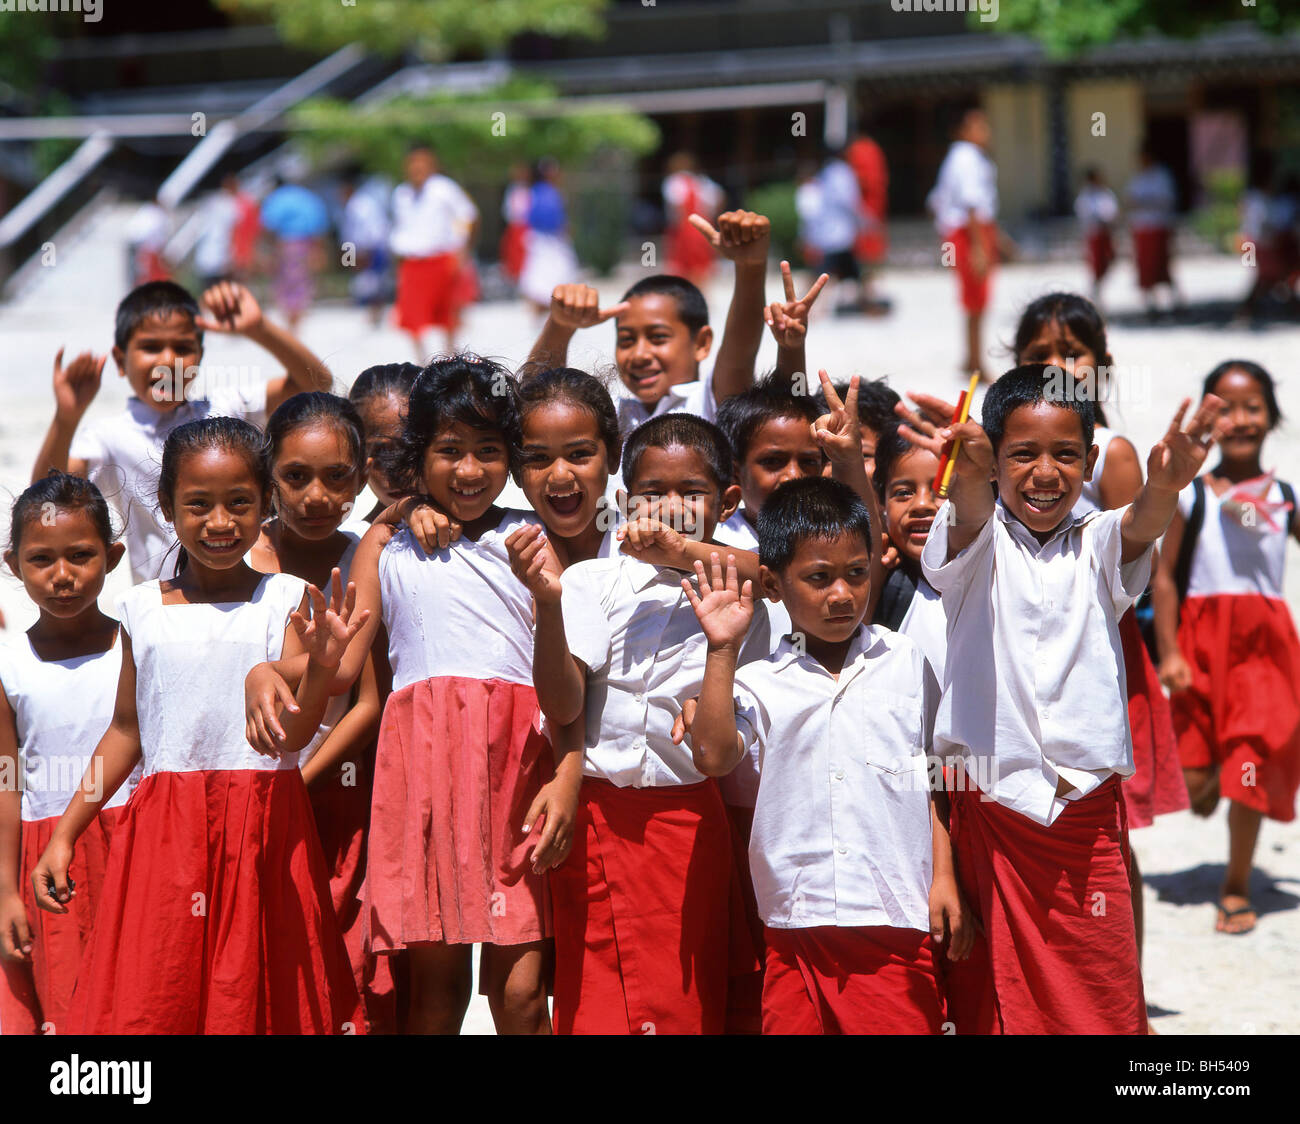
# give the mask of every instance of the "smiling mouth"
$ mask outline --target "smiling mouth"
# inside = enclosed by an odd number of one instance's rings
[[[203,539],[199,540],[201,546],[209,552],[221,554],[230,552],[238,548],[240,544],[238,538],[231,538],[227,539]]]
[[[454,494],[463,498],[472,500],[483,494],[486,490],[486,486],[481,486],[477,488],[468,488],[452,486],[450,489]]]
[[[1029,509],[1037,512],[1048,513],[1054,512],[1064,498],[1064,493],[1056,492],[1021,492]]]
[[[565,516],[575,515],[581,508],[584,497],[583,492],[580,490],[563,494],[547,494],[545,498],[548,506],[558,515]]]
[[[923,522],[910,525],[907,531],[908,537],[923,540],[927,538],[932,526],[932,521]]]

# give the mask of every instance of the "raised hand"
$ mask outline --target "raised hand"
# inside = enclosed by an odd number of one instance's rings
[[[796,298],[794,284],[789,262],[781,261],[781,270],[786,300],[782,302],[773,302],[764,309],[764,318],[779,347],[790,349],[800,347],[806,338],[810,309],[829,280],[829,275],[824,273],[815,281],[803,298]]]
[[[952,403],[933,395],[919,392],[908,392],[907,396],[914,405],[914,409],[901,402],[895,405],[894,410],[896,414],[916,431],[933,435],[935,430],[949,425],[956,412],[956,403]],[[931,427],[927,431],[925,425]]]
[[[658,566],[681,568],[686,555],[686,539],[684,535],[666,524],[651,516],[634,516],[616,530],[615,535],[620,542],[622,551],[642,561]]]
[[[1191,404],[1191,399],[1183,399],[1164,436],[1152,448],[1147,463],[1147,483],[1149,487],[1172,491],[1180,491],[1194,480],[1201,470],[1213,444],[1215,431],[1224,402],[1215,395],[1206,395],[1192,417],[1186,430],[1182,428],[1184,416]]]
[[[720,255],[738,264],[761,264],[766,263],[770,238],[770,221],[766,216],[745,210],[736,210],[719,215],[717,229],[699,214],[689,215],[689,222],[705,236]]]
[[[244,334],[260,326],[264,317],[259,304],[249,289],[238,283],[230,281],[221,281],[210,287],[202,294],[201,303],[213,312],[211,317],[200,316],[195,319],[195,325],[199,330]]]
[[[600,309],[599,294],[595,288],[582,284],[560,284],[552,292],[549,314],[551,320],[556,326],[571,330],[576,330],[597,325],[617,316],[629,308],[628,302],[621,302],[606,309]]]
[[[860,463],[862,458],[861,425],[858,411],[859,375],[852,376],[845,398],[842,402],[825,369],[820,369],[819,373],[823,394],[830,412],[822,415],[812,424],[812,435],[832,463],[852,463],[855,457]]]
[[[561,569],[542,527],[530,524],[513,532],[505,541],[512,572],[529,590],[538,605],[559,605],[562,596]]]
[[[694,567],[700,592],[697,596],[689,578],[682,578],[682,585],[711,648],[740,648],[752,621],[754,608],[752,582],[747,580],[740,586],[734,555],[728,554],[725,575],[719,553],[710,554],[711,578],[706,575],[704,564],[697,560]]]
[[[940,399],[928,395],[908,394],[919,408],[911,412],[901,402],[895,406],[895,413],[907,422],[898,426],[898,435],[916,447],[928,450],[941,460],[950,453],[957,439],[961,442],[954,468],[954,476],[969,476],[988,481],[993,472],[994,460],[992,446],[982,426],[972,420],[956,425],[949,424],[954,407]],[[935,417],[943,419],[936,425]]]
[[[311,584],[306,585],[311,607],[310,620],[296,610],[290,616],[290,620],[312,662],[323,668],[333,669],[338,667],[349,643],[369,618],[369,609],[355,613],[356,587],[351,582],[344,593],[339,569],[335,567],[331,574],[331,596],[327,604],[323,592]]]
[[[62,363],[65,348],[60,348],[55,357],[53,371],[53,387],[57,416],[69,420],[79,420],[98,392],[107,355],[95,355],[89,351],[82,352],[65,367]]]

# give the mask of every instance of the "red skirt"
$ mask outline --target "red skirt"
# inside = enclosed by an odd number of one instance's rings
[[[532,872],[531,855],[542,825],[526,836],[521,830],[531,803],[554,771],[550,742],[534,727],[539,708],[532,685],[447,677],[423,681],[394,692],[386,702],[380,731],[372,803],[365,909],[367,947],[382,954],[420,943],[519,945],[550,936],[547,879]]]
[[[348,959],[329,896],[328,879],[301,775],[295,770],[162,772],[146,776],[126,807],[114,835],[95,925],[67,1013],[70,1034],[251,1034],[364,1033],[362,1014]]]
[[[65,1016],[85,948],[90,938],[105,876],[112,834],[125,808],[118,806],[103,810],[80,837],[68,873],[75,882],[75,892],[67,914],[53,914],[38,907],[30,874],[46,847],[61,816],[22,822],[19,860],[21,877],[20,892],[33,937],[30,962],[0,961],[0,1034],[66,1033]]]
[[[1143,639],[1135,614],[1130,610],[1120,620],[1119,627],[1126,672],[1129,720],[1134,750],[1135,773],[1124,781],[1121,787],[1130,829],[1149,826],[1156,816],[1184,810],[1189,806],[1174,729],[1171,708]]]
[[[502,270],[512,282],[517,282],[522,271],[525,255],[525,239],[529,229],[527,223],[509,223],[505,229],[500,242],[499,253]]]
[[[1167,228],[1146,228],[1131,230],[1138,277],[1138,284],[1141,289],[1148,289],[1160,284],[1172,284],[1170,269],[1171,231]]]
[[[1093,277],[1098,282],[1104,278],[1115,258],[1114,244],[1110,230],[1103,226],[1095,229],[1086,236],[1087,261]]]
[[[841,1034],[941,1034],[943,1013],[932,941],[928,932],[885,926],[849,928],[824,926],[798,929],[766,929],[766,971],[763,992],[763,1034],[814,1035]]]
[[[1173,718],[1184,768],[1218,768],[1221,794],[1280,822],[1292,822],[1300,780],[1300,701],[1296,687],[1300,673],[1300,643],[1286,602],[1257,594],[1190,596],[1182,604],[1178,637],[1180,650],[1192,670],[1192,686],[1171,696]]]
[[[951,793],[951,835],[957,872],[962,890],[984,928],[968,961],[942,961],[949,1016],[958,1034],[1146,1034],[1147,1026],[1129,878],[1127,826],[1118,783],[1114,778],[1083,799],[1071,801],[1053,824],[1045,827],[982,796],[974,784]]]
[[[397,1033],[396,993],[389,958],[376,956],[364,949],[362,904],[366,870],[366,848],[373,776],[371,760],[347,762],[355,768],[347,773],[341,769],[308,790],[328,874],[330,894],[359,993],[363,999],[368,1033]]]
[[[685,208],[682,219],[667,231],[666,245],[668,273],[686,278],[697,284],[711,276],[714,265],[714,250],[708,239],[689,222],[690,208]]]
[[[984,310],[989,300],[990,282],[996,266],[996,226],[992,223],[981,223],[977,228],[979,237],[983,245],[987,268],[983,276],[977,275],[972,262],[971,241],[968,229],[963,226],[949,232],[946,240],[953,244],[953,264],[959,280],[960,296],[962,307],[967,313],[978,313]]]
[[[738,946],[742,957],[746,946],[753,951],[757,961],[755,970],[731,976],[729,983],[725,1034],[760,1034],[762,1029],[762,1002],[765,956],[765,928],[759,915],[749,864],[748,850],[754,815],[754,808],[727,804],[726,809],[731,831],[733,860],[741,902],[740,910],[746,924],[744,928],[735,933],[733,944]]]
[[[394,317],[396,325],[404,331],[417,332],[433,326],[452,332],[457,326],[462,302],[457,301],[463,290],[458,288],[460,269],[456,253],[444,253],[425,258],[403,258],[398,263]]]
[[[729,977],[753,972],[757,965],[751,945],[748,958],[738,955],[737,932],[745,928],[731,850],[730,829],[718,789],[714,782],[658,788],[623,788],[592,778],[583,780],[572,852],[551,875],[555,922],[554,1028],[560,1034],[720,1034],[725,1029]]]

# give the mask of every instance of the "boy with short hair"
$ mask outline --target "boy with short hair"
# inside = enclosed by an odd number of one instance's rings
[[[156,485],[163,446],[170,431],[185,422],[212,415],[238,416],[260,424],[283,400],[301,391],[330,389],[332,377],[322,361],[286,330],[266,320],[252,293],[241,285],[226,281],[210,287],[201,298],[213,316],[201,317],[198,304],[184,288],[169,281],[154,281],[134,288],[118,305],[112,354],[120,375],[127,379],[132,393],[123,412],[78,430],[79,423],[98,391],[106,357],[83,353],[65,368],[59,350],[52,378],[57,411],[33,467],[33,481],[55,468],[92,479],[114,506],[121,521],[134,583],[160,577],[176,541],[170,525],[157,514]],[[263,385],[250,386],[237,379],[205,386],[207,397],[194,397],[192,383],[203,357],[204,331],[237,333],[263,346],[286,370]]]
[[[939,1033],[943,1017],[934,948],[948,940],[951,958],[966,956],[972,939],[953,871],[943,792],[931,799],[926,761],[939,687],[919,649],[908,638],[863,623],[870,596],[873,528],[865,503],[839,481],[816,478],[785,482],[773,492],[758,518],[762,593],[786,606],[794,630],[769,657],[736,668],[753,612],[752,582],[740,585],[731,559],[725,575],[715,555],[710,580],[697,562],[700,595],[682,581],[708,642],[704,681],[690,732],[695,767],[705,774],[724,776],[758,745],[760,776],[749,857],[767,944],[763,1005],[763,1033]]]
[[[1146,483],[1130,507],[1075,516],[1072,510],[1099,454],[1092,442],[1095,412],[1091,400],[1056,396],[1050,367],[1018,367],[994,383],[983,402],[983,427],[973,421],[941,429],[931,437],[902,425],[902,436],[940,456],[960,440],[949,497],[937,512],[921,558],[924,575],[941,594],[948,622],[948,671],[935,727],[934,746],[960,769],[953,796],[952,837],[961,883],[986,933],[970,962],[954,966],[948,981],[950,1014],[958,1033],[1146,1033],[1147,1025],[1128,875],[1128,842],[1119,782],[1134,771],[1118,620],[1147,585],[1153,546],[1172,520],[1180,491],[1199,473],[1211,443],[1220,400],[1206,395],[1186,431],[1181,428],[1190,400],[1185,400],[1148,459]]]

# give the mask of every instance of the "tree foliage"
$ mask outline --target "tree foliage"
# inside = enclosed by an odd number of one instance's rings
[[[1040,41],[1053,56],[1067,56],[1123,38],[1135,37],[1152,32],[1178,37],[1191,37],[1230,24],[1248,24],[1273,34],[1300,28],[1300,5],[1294,0],[1106,0],[1102,3],[1090,3],[1079,0],[1000,0],[997,20],[981,21],[979,11],[971,11],[969,18],[971,25],[987,31],[1027,34]]]
[[[233,15],[273,22],[286,42],[302,47],[327,51],[355,42],[379,53],[396,54],[412,49],[426,58],[444,58],[457,51],[498,48],[520,33],[534,32],[557,37],[575,36],[596,37],[603,31],[602,14],[608,0],[216,0],[219,6]]]

